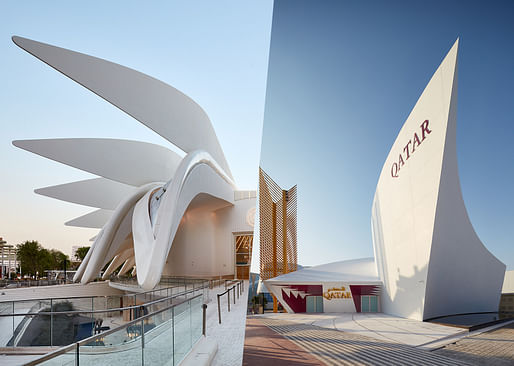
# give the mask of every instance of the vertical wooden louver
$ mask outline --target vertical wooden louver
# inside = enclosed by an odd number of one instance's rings
[[[259,222],[260,234],[260,278],[264,280],[297,270],[297,224],[296,226],[297,189],[296,185],[288,190],[282,190],[260,167],[259,172]]]

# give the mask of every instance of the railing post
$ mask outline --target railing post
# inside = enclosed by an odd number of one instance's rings
[[[80,348],[78,341],[76,344],[75,361],[75,366],[79,366],[79,358],[80,360],[79,353],[79,346]]]
[[[227,300],[228,306],[228,312],[230,312],[230,289],[227,293],[228,297],[228,302]]]
[[[236,300],[236,286],[234,286],[233,289],[234,294],[233,295],[233,300],[235,306]]]
[[[191,349],[193,345],[193,341],[192,324],[192,305],[191,301],[193,300],[189,300],[188,302],[189,312],[189,329],[190,339]]]
[[[141,319],[141,354],[142,360],[141,365],[144,366],[144,346],[145,348],[144,341],[144,319]]]
[[[95,328],[94,321],[94,312],[93,314],[94,308],[94,297],[91,297],[91,327],[92,325],[91,335],[94,335],[94,326]]]
[[[136,318],[136,316],[135,312],[136,314],[135,308],[136,310],[135,306],[138,304],[136,304],[137,300],[137,296],[135,293],[134,298],[134,308],[130,310],[131,312],[131,320],[135,320]]]
[[[53,299],[50,299],[50,346],[53,346]]]
[[[203,303],[205,304],[202,304],[203,314],[202,334],[204,337],[206,334],[206,314],[207,304]]]
[[[219,324],[221,324],[221,315],[220,300],[220,296],[221,295],[217,294],[217,298],[218,312],[219,320]]]
[[[236,287],[237,289],[237,298],[239,299],[240,292],[239,289],[239,284],[237,284],[234,288],[234,293],[236,293]]]
[[[15,341],[14,336],[15,328],[14,326],[15,322],[14,317],[15,319],[14,313],[15,315],[15,303],[13,300],[12,305],[12,327],[13,343],[13,348],[15,345]]]
[[[175,331],[175,326],[174,311],[175,307],[172,307],[172,341],[173,339],[172,346],[172,352],[173,365],[175,365],[175,334],[174,329]]]

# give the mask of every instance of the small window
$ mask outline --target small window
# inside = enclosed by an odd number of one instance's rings
[[[321,296],[307,296],[306,299],[306,312],[309,313],[322,313],[323,311],[323,297]]]
[[[370,295],[364,295],[366,296],[361,296],[361,312],[378,312],[378,296]]]

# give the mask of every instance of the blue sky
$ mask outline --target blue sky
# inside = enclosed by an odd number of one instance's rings
[[[161,144],[173,149],[171,144],[121,111],[12,44],[11,35],[18,35],[103,58],[141,71],[172,85],[188,95],[203,107],[210,117],[239,188],[256,189],[263,114],[272,12],[272,1],[163,1],[159,2],[105,1],[72,2],[66,1],[0,1],[0,79],[2,83],[0,90],[0,149],[2,177],[0,185],[0,235],[11,244],[33,239],[50,248],[57,248],[71,254],[71,245],[88,245],[96,230],[65,227],[64,222],[93,210],[88,208],[54,200],[34,194],[33,189],[87,178],[91,175],[15,148],[10,144],[14,139],[69,137],[107,137],[133,139]]]
[[[284,189],[298,183],[298,238],[299,262],[306,266],[373,255],[370,224],[371,206],[381,168],[397,134],[430,78],[456,39],[460,36],[458,81],[457,152],[463,196],[474,228],[488,249],[506,264],[508,269],[514,269],[514,94],[514,3],[510,1],[475,2],[471,1],[335,1],[275,0],[261,158],[261,165]]]

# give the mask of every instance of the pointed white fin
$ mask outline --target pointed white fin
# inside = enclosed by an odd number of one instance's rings
[[[20,148],[73,167],[122,183],[135,186],[139,186],[153,182],[166,182],[172,178],[181,160],[180,156],[174,152],[164,147],[144,142],[115,139],[93,138],[67,138],[63,139],[18,140],[13,141],[13,145]]]
[[[214,130],[206,113],[196,102],[178,90],[163,82],[140,72],[99,58],[24,38],[13,36],[13,42],[21,48],[106,100],[148,127],[186,152],[202,149],[208,152],[232,179],[230,170]]]
[[[111,210],[114,210],[121,200],[136,189],[132,186],[128,185],[103,178],[96,178],[86,180],[63,184],[36,189],[35,193],[45,196],[69,202],[87,206]]]
[[[431,78],[402,127],[388,155],[378,182],[372,209],[372,226],[374,250],[379,274],[384,284],[380,305],[383,312],[412,319],[423,320],[448,315],[497,311],[506,266],[489,252],[475,233],[466,211],[459,182],[456,146],[458,50],[459,44],[457,40]]]
[[[123,265],[118,274],[118,276],[121,276],[128,272],[130,270],[132,270],[135,264],[135,259],[134,257],[130,257]]]
[[[84,215],[76,218],[65,223],[66,226],[71,226],[87,228],[101,228],[107,223],[113,212],[112,210],[99,209]]]

